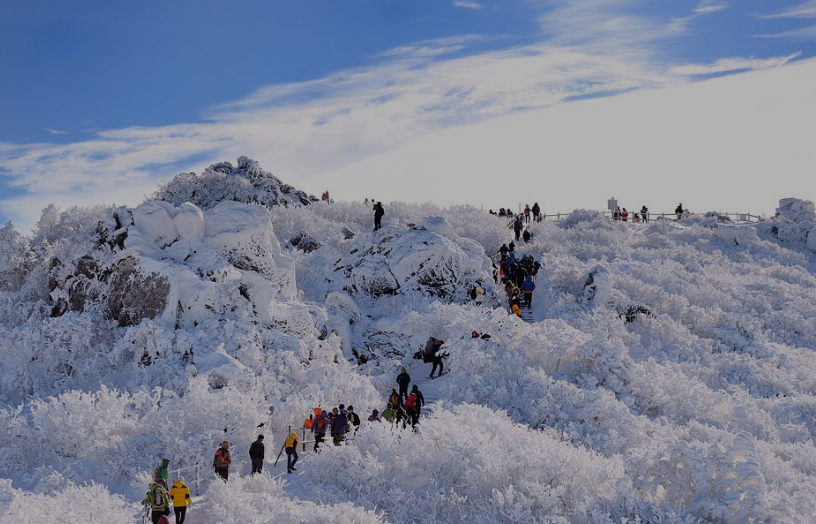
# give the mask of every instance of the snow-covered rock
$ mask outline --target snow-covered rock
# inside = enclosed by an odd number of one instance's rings
[[[225,201],[232,201],[251,204],[259,204],[266,207],[279,206],[297,206],[308,205],[319,200],[318,199],[292,187],[261,168],[257,161],[241,156],[236,167],[226,161],[209,166],[200,176],[193,173],[181,173],[157,191],[155,199],[166,201],[176,206],[189,202],[205,210]]]
[[[428,217],[420,225],[410,228],[388,226],[370,235],[359,235],[354,238],[355,245],[335,266],[335,271],[346,277],[336,285],[353,295],[374,298],[386,295],[407,295],[416,294],[448,299],[465,300],[469,289],[477,279],[491,280],[491,266],[482,246],[471,240],[459,236],[442,217]]]
[[[763,237],[776,239],[780,242],[791,242],[800,243],[808,248],[811,252],[816,252],[816,207],[813,202],[794,198],[785,198],[780,201],[776,216],[763,223],[760,230]]]

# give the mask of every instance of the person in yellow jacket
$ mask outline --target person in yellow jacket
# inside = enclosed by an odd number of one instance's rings
[[[291,432],[285,442],[285,449],[287,456],[287,472],[290,473],[296,470],[295,465],[298,459],[297,448],[299,442],[296,433]]]
[[[186,509],[192,502],[189,489],[186,485],[183,480],[176,480],[173,483],[169,493],[172,500],[175,516],[176,524],[183,524],[186,516]]]

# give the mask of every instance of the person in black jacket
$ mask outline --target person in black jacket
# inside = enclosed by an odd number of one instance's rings
[[[381,202],[378,201],[373,207],[374,213],[374,220],[375,218],[374,229],[375,231],[381,229],[381,221],[384,214],[384,209]]]
[[[265,457],[264,435],[258,435],[257,440],[252,443],[249,449],[249,455],[251,459],[252,469],[251,474],[262,473],[264,459]]]
[[[402,367],[400,374],[396,377],[396,381],[399,386],[399,395],[402,400],[407,399],[408,395],[408,387],[411,381],[410,375],[406,371],[405,367]]]

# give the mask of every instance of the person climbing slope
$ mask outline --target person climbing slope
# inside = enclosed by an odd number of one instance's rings
[[[231,455],[229,449],[229,442],[225,440],[214,454],[213,467],[217,475],[219,475],[224,481],[228,481],[229,469],[231,462]]]
[[[534,291],[536,286],[532,279],[532,275],[527,275],[524,282],[522,283],[521,290],[524,294],[525,304],[528,308],[531,307],[533,290]]]
[[[186,517],[186,512],[187,508],[192,502],[189,489],[182,479],[174,481],[169,493],[170,497],[172,500],[176,524],[183,524]]]
[[[439,372],[438,376],[442,376],[444,373],[444,366],[443,359],[447,357],[447,353],[440,353],[441,347],[446,341],[430,337],[426,343],[423,353],[423,361],[432,363],[432,369],[429,378],[434,378],[433,376],[439,366]]]
[[[297,448],[299,441],[295,432],[291,432],[286,440],[284,445],[287,458],[287,473],[291,473],[296,470],[295,465],[298,459]]]
[[[142,502],[143,505],[149,506],[150,510],[152,523],[157,524],[161,516],[169,515],[170,511],[169,506],[169,494],[166,487],[166,483],[162,478],[154,481]]]
[[[407,372],[405,367],[401,367],[401,371],[396,378],[396,381],[399,387],[399,397],[402,399],[407,399],[408,395],[408,386],[410,385],[411,379],[410,375]]]
[[[322,410],[320,415],[315,418],[312,424],[312,431],[315,437],[315,441],[313,449],[314,452],[318,452],[319,444],[324,441],[329,424],[328,413],[326,410]]]

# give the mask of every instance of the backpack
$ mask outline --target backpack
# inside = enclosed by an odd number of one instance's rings
[[[478,297],[477,292],[475,287],[473,287],[470,292],[470,298],[474,300]]]
[[[317,419],[315,423],[315,427],[316,431],[325,433],[326,425],[326,417],[322,417],[318,419]]]
[[[164,488],[156,482],[151,490],[149,494],[151,509],[161,509],[165,508],[169,506],[169,502],[167,498],[167,494]]]
[[[411,393],[406,400],[404,406],[414,411],[415,411],[416,407],[416,401],[417,397],[415,393]]]

